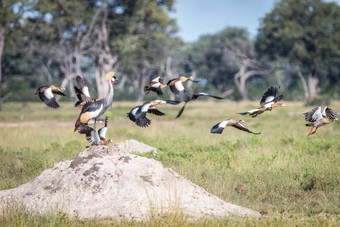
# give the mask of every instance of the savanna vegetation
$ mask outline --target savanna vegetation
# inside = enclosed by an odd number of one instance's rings
[[[153,226],[173,224],[178,225],[233,225],[237,226],[260,225],[280,226],[285,225],[331,225],[335,226],[340,224],[340,179],[339,175],[340,167],[340,125],[336,122],[319,129],[315,135],[307,137],[310,128],[305,127],[305,121],[302,112],[311,109],[300,102],[288,102],[287,107],[277,108],[254,119],[248,116],[242,116],[246,126],[256,132],[260,131],[261,135],[256,136],[227,126],[222,135],[210,134],[210,130],[213,125],[229,117],[241,119],[237,112],[258,106],[257,102],[242,102],[224,101],[212,102],[200,101],[189,103],[186,110],[181,118],[175,119],[179,107],[165,105],[159,108],[168,114],[163,117],[152,117],[152,124],[147,128],[139,128],[127,118],[126,114],[134,104],[130,102],[114,102],[113,106],[107,113],[110,119],[107,137],[117,142],[132,138],[157,148],[159,152],[154,156],[148,153],[145,156],[161,161],[164,166],[170,167],[185,177],[226,201],[259,211],[264,216],[259,219],[240,218],[234,217],[224,220],[201,220],[194,223],[177,213],[169,217],[155,218],[149,222],[139,223],[130,223],[126,221],[120,224]],[[4,190],[16,187],[38,176],[44,169],[52,167],[54,163],[72,158],[88,144],[83,135],[73,132],[74,121],[78,115],[72,103],[61,102],[62,109],[54,110],[38,103],[7,103],[4,111],[0,113],[0,154],[1,158],[0,175],[0,189]],[[112,224],[115,220],[95,220],[82,222],[68,217],[60,213],[43,216],[14,209],[0,216],[1,226],[33,225],[70,226]],[[330,105],[335,109],[340,109],[340,102],[334,102]]]
[[[169,15],[174,9],[174,0],[83,0],[75,1],[57,0],[1,0],[0,8],[0,190],[14,188],[32,179],[57,162],[72,158],[88,144],[83,135],[73,132],[74,122],[78,114],[73,106],[73,99],[61,98],[61,109],[50,109],[34,95],[34,90],[45,84],[53,84],[66,87],[68,94],[73,97],[73,87],[76,75],[83,75],[94,97],[103,97],[107,92],[103,77],[108,71],[115,71],[120,82],[115,88],[114,106],[106,113],[110,120],[107,136],[116,142],[128,139],[135,139],[155,147],[160,151],[155,155],[145,155],[156,159],[223,200],[259,211],[264,216],[259,219],[253,219],[232,217],[225,220],[201,220],[197,222],[190,222],[178,212],[172,216],[153,219],[142,223],[116,222],[112,220],[80,221],[60,213],[44,215],[35,214],[13,207],[0,215],[0,226],[61,226],[138,225],[151,226],[168,225],[189,226],[193,225],[272,226],[293,225],[335,226],[340,225],[340,126],[338,121],[319,129],[315,135],[309,137],[302,112],[326,104],[336,110],[340,110],[340,10],[340,6],[334,2],[318,0],[277,0],[272,11],[263,16],[256,36],[252,38],[244,28],[228,27],[217,33],[200,37],[196,42],[186,43],[176,36],[177,29],[176,21]],[[215,102],[190,102],[181,118],[174,120],[179,107],[171,106],[159,107],[168,114],[163,118],[154,116],[150,128],[139,128],[126,118],[126,114],[135,104],[156,98],[155,94],[144,95],[143,88],[150,79],[159,76],[165,80],[190,75],[201,80],[199,84],[186,83],[187,91],[202,91],[226,97],[226,100]],[[209,132],[213,125],[227,118],[241,119],[237,113],[258,107],[258,102],[264,91],[271,85],[280,85],[280,93],[284,93],[287,107],[274,109],[253,119],[248,116],[241,116],[251,130],[263,132],[257,136],[228,127],[222,135],[214,135]],[[167,90],[164,98],[173,98]]]
[[[30,95],[37,87],[51,83],[68,88],[69,93],[73,95],[74,78],[78,75],[84,76],[92,90],[96,90],[100,98],[107,93],[102,77],[109,71],[115,70],[120,81],[116,93],[116,100],[143,100],[143,88],[150,79],[160,76],[166,81],[173,78],[190,75],[202,79],[200,90],[225,96],[232,100],[250,100],[254,95],[272,85],[279,85],[287,91],[286,99],[295,101],[299,100],[314,103],[326,102],[332,99],[339,99],[340,73],[340,51],[338,43],[340,42],[340,6],[333,2],[318,0],[285,0],[277,1],[272,10],[261,18],[261,23],[256,36],[252,38],[245,28],[228,27],[217,33],[200,37],[196,42],[185,43],[176,35],[178,28],[175,20],[169,15],[174,9],[174,0],[129,0],[125,1],[91,0],[68,1],[2,0],[0,10],[0,110],[2,101],[35,101],[36,99]],[[220,20],[215,23],[226,23]]]

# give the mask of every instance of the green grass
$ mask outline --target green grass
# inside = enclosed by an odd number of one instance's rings
[[[0,226],[95,226],[99,225],[148,226],[172,225],[185,226],[199,225],[204,226],[216,225],[245,226],[253,225],[262,226],[336,226],[340,224],[340,123],[336,122],[320,128],[315,135],[308,137],[309,128],[305,127],[305,121],[302,113],[314,107],[306,107],[301,103],[287,103],[287,107],[275,109],[271,112],[267,112],[254,119],[250,117],[235,114],[258,106],[255,102],[241,103],[224,101],[220,102],[190,102],[180,119],[174,119],[181,106],[158,106],[161,110],[167,113],[165,117],[149,116],[153,123],[147,128],[140,128],[127,119],[126,114],[136,103],[114,103],[107,113],[109,117],[109,129],[106,136],[117,142],[129,139],[135,139],[157,148],[159,152],[152,157],[162,162],[164,166],[170,167],[193,182],[203,187],[209,192],[228,202],[254,209],[264,214],[261,219],[238,218],[234,217],[223,220],[202,220],[192,223],[179,214],[170,217],[156,218],[140,223],[123,221],[119,224],[113,220],[93,220],[84,222],[59,214],[40,215],[29,213],[21,209],[10,209],[0,216]],[[46,168],[51,168],[55,162],[71,159],[88,144],[83,135],[73,132],[75,119],[78,115],[71,103],[61,103],[62,108],[57,110],[51,109],[40,103],[29,103],[25,104],[9,103],[4,106],[5,110],[0,113],[0,190],[14,188],[35,178]],[[233,128],[226,128],[222,135],[209,134],[213,125],[229,117],[246,120],[245,125],[255,132],[261,131],[261,135],[257,136],[243,132]],[[340,110],[340,102],[335,102],[330,105],[333,109]]]

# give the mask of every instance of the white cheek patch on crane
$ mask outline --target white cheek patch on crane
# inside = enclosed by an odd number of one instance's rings
[[[179,81],[175,83],[175,86],[177,90],[181,92],[182,91],[185,89],[181,81]]]
[[[54,96],[52,92],[51,88],[47,88],[46,90],[45,88],[44,95],[49,99],[50,99],[54,97]]]

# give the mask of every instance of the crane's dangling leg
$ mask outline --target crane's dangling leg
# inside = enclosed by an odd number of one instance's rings
[[[93,125],[94,133],[96,134],[96,138],[98,136],[96,128],[96,123],[97,119],[95,117],[94,122],[94,127]],[[98,146],[99,145],[97,139],[93,144],[93,145]]]
[[[93,128],[96,132],[96,123],[97,119],[95,117],[94,121],[94,125]]]

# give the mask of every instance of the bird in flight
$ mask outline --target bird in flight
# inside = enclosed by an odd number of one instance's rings
[[[54,94],[57,94],[63,96],[68,96],[64,93],[65,89],[64,87],[57,87],[53,85],[46,85],[41,87],[40,87],[35,91],[35,95],[39,95],[39,98],[48,106],[52,108],[59,108],[60,106],[57,102],[54,96]]]
[[[151,124],[151,120],[146,117],[146,113],[151,113],[160,116],[162,116],[166,114],[162,112],[157,109],[156,106],[160,104],[166,104],[177,105],[182,101],[164,100],[152,100],[154,101],[150,101],[143,103],[144,104],[132,108],[128,114],[127,112],[127,115],[131,121],[135,122],[139,127],[147,127]]]
[[[308,136],[315,134],[318,128],[325,125],[330,123],[334,121],[338,121],[337,116],[338,116],[338,112],[337,112],[326,106],[321,113],[321,107],[317,107],[308,112],[304,112],[305,118],[306,121],[311,122],[306,124],[307,127],[310,126],[312,127],[310,133],[309,132]],[[314,127],[316,129],[313,131]]]
[[[150,92],[151,91],[156,92],[158,96],[162,97],[164,94],[162,90],[162,88],[166,87],[168,85],[164,84],[164,83],[163,79],[159,77],[156,77],[144,87],[144,90],[145,94],[149,94]]]
[[[283,103],[277,103],[285,97],[282,94],[278,96],[277,95],[279,87],[271,86],[264,94],[261,100],[260,101],[260,106],[259,108],[250,110],[246,112],[242,112],[238,114],[244,115],[248,114],[254,118],[258,115],[263,113],[264,112],[269,110],[270,112],[273,108],[281,106],[279,107],[287,106]]]
[[[87,87],[84,80],[81,76],[78,75],[76,76],[77,86],[74,86],[74,90],[77,98],[77,102],[75,103],[75,107],[79,107],[78,109],[82,107],[85,103],[87,99],[87,101],[95,101],[95,99],[91,98],[91,94],[90,96],[88,85]],[[82,96],[85,96],[86,100],[85,101]]]
[[[244,123],[246,122],[242,120],[228,119],[227,119],[221,122],[220,122],[213,126],[210,132],[213,133],[221,134],[225,128],[225,127],[230,126],[246,132],[251,133],[257,135],[261,134],[261,132],[259,132],[257,133],[252,131],[245,127],[242,123]]]

